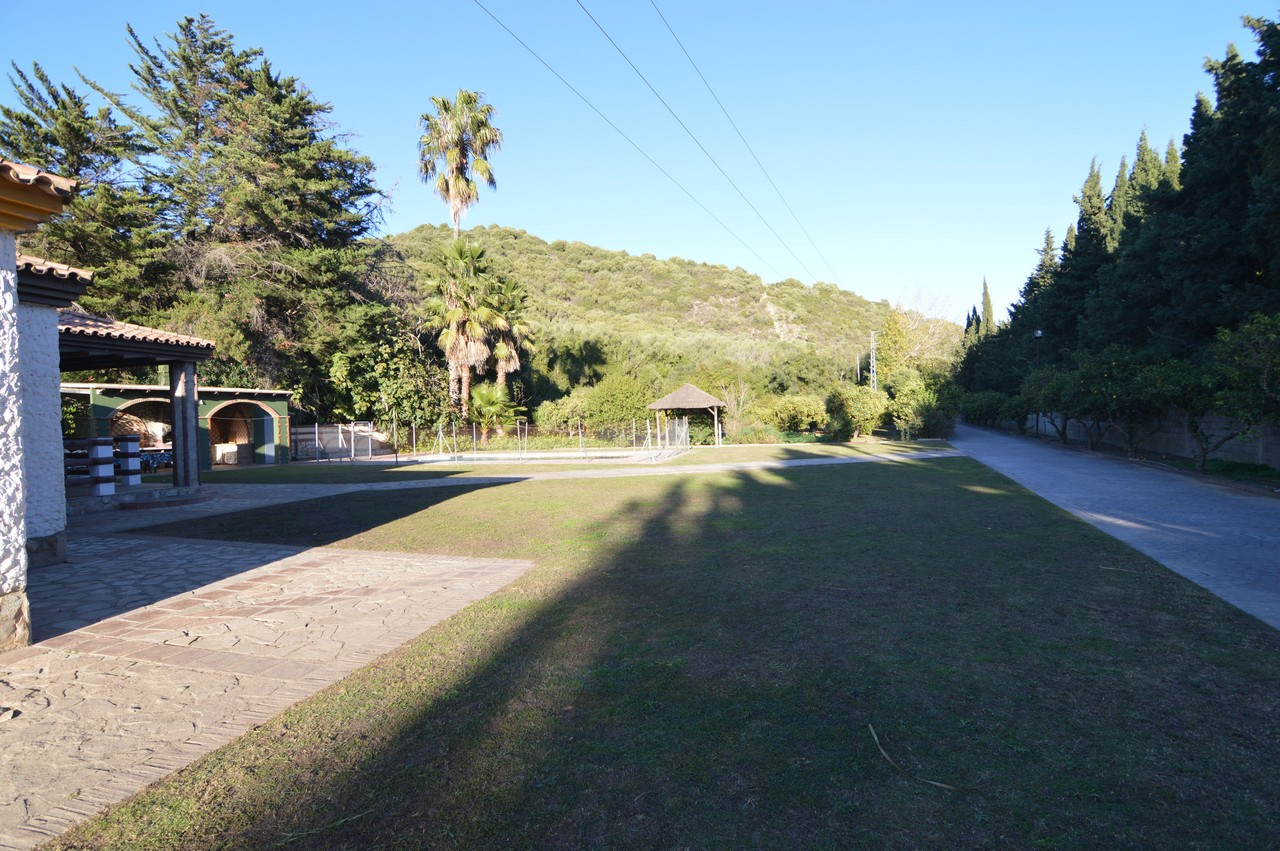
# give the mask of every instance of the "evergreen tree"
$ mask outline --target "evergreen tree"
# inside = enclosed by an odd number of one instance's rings
[[[342,371],[346,388],[359,388],[369,383],[351,370],[386,370],[387,364],[350,356],[368,327],[370,293],[362,283],[372,263],[372,247],[362,241],[376,222],[381,196],[372,180],[373,163],[343,146],[328,122],[329,109],[293,78],[277,73],[257,49],[238,50],[232,37],[204,15],[180,20],[174,33],[148,43],[129,27],[127,31],[134,53],[134,100],[84,79],[109,105],[96,111],[71,87],[57,86],[37,67],[32,75],[11,77],[23,108],[0,113],[0,151],[84,180],[86,187],[65,218],[37,235],[46,256],[95,270],[99,277],[85,301],[88,308],[118,317],[215,339],[218,355],[201,365],[201,381],[290,388],[296,405],[320,415],[354,406],[330,378]],[[382,316],[387,336],[417,348],[397,314]],[[398,357],[402,345],[380,347],[381,354]]]
[[[1171,139],[1167,147],[1163,165],[1162,186],[1169,190],[1178,191],[1181,187],[1181,174],[1182,162],[1181,151],[1175,142]]]
[[[1106,205],[1107,215],[1107,225],[1105,239],[1106,248],[1109,253],[1114,253],[1119,247],[1127,220],[1132,200],[1131,196],[1133,191],[1129,178],[1129,169],[1126,159],[1121,157],[1119,169]]]
[[[987,281],[985,277],[983,279],[982,312],[980,332],[982,336],[987,336],[994,332],[996,327],[992,302]]]
[[[95,271],[95,285],[80,301],[88,309],[112,314],[121,303],[142,311],[155,310],[173,301],[174,293],[166,282],[160,256],[167,241],[157,223],[160,199],[144,185],[130,182],[125,161],[145,151],[139,138],[129,125],[119,123],[108,107],[93,109],[85,96],[69,86],[54,84],[38,63],[29,78],[15,65],[9,78],[22,108],[0,107],[0,156],[33,165],[78,181],[80,190],[64,212],[33,234],[23,236],[20,245],[26,253],[87,268]]]

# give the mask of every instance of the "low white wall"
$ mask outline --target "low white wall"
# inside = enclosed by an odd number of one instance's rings
[[[26,535],[31,538],[55,535],[66,528],[66,506],[59,383],[60,379],[56,308],[36,305],[20,305],[18,310],[19,356],[23,405],[23,468],[26,481]]]
[[[1247,463],[1261,464],[1280,469],[1280,428],[1268,425],[1256,430],[1248,439],[1237,438],[1228,442],[1220,449],[1212,453],[1208,457]],[[1197,453],[1197,445],[1186,430],[1184,414],[1171,410],[1157,423],[1153,421],[1144,429],[1144,433],[1154,430],[1154,434],[1141,440],[1140,451],[1146,453],[1160,453],[1185,458],[1194,458]],[[1219,435],[1225,434],[1236,427],[1232,421],[1224,417],[1210,416],[1205,423],[1209,431]],[[1069,439],[1084,442],[1088,439],[1085,427],[1076,421],[1070,421],[1067,430]],[[1124,447],[1123,435],[1111,428],[1102,441],[1108,445],[1120,448]],[[1041,436],[1056,437],[1056,432],[1043,415],[1040,421]],[[1036,419],[1034,414],[1028,418],[1027,427],[1034,434]]]

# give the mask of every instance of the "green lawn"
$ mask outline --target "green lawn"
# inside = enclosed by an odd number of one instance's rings
[[[207,536],[298,544],[533,558],[537,568],[402,648],[57,841],[55,847],[897,847],[1260,847],[1280,837],[1280,726],[1280,643],[1276,632],[967,458],[652,478],[525,482],[499,486],[358,494],[201,521]],[[906,773],[963,788],[941,789],[900,773],[878,752],[867,725]],[[188,534],[190,526],[149,528],[148,534]]]
[[[450,477],[461,475],[517,475],[535,472],[557,472],[599,469],[603,467],[651,467],[656,465],[613,458],[587,461],[567,455],[565,459],[552,462],[537,460],[526,461],[444,462],[412,463],[407,456],[399,463],[301,462],[289,464],[222,468],[201,473],[201,481],[210,484],[355,484]],[[831,457],[850,458],[904,453],[948,447],[946,443],[913,443],[875,440],[840,444],[806,444],[749,446],[697,447],[674,458],[659,462],[659,466],[748,462]],[[170,474],[160,473],[143,477],[146,482],[164,483],[170,480]]]
[[[671,465],[728,463],[815,458],[847,458],[890,455],[950,448],[950,444],[941,441],[920,443],[880,440],[862,440],[849,443],[823,443],[704,447],[695,447],[688,452],[664,463]]]

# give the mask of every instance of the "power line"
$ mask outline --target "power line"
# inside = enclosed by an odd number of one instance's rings
[[[491,18],[518,43],[568,88],[593,111],[630,144],[647,160],[719,225],[762,262],[764,266],[775,274],[780,274],[764,258],[741,237],[719,218],[687,189],[660,165],[644,150],[558,72],[478,0],[472,1]]]
[[[721,110],[741,140],[780,199],[816,252],[826,265],[838,284],[838,276],[833,266],[827,259],[800,220],[754,151],[677,35],[656,4],[655,0],[649,0],[652,6]]]
[[[582,10],[601,32],[678,123],[735,190],[743,200],[812,279],[817,278],[764,217],[693,133],[609,34],[587,9],[580,0],[575,0]]]

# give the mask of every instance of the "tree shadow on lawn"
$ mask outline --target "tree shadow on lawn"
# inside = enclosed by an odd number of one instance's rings
[[[582,508],[612,498],[620,509],[586,523],[556,558],[392,655],[179,775],[189,801],[177,805],[146,793],[117,817],[186,827],[167,838],[188,846],[263,847],[280,843],[311,847],[1026,845],[1257,845],[1277,836],[1279,667],[1275,632],[970,460],[946,460],[687,477],[633,485],[583,485]],[[867,724],[906,771],[967,789],[951,792],[899,774],[875,749]],[[576,543],[594,541],[590,557],[574,565]]]
[[[297,547],[314,547],[334,545],[472,493],[518,482],[518,477],[476,478],[465,484],[450,483],[446,486],[355,492],[295,501],[264,507],[204,516],[197,522],[182,520],[127,530],[126,534],[236,541]]]

